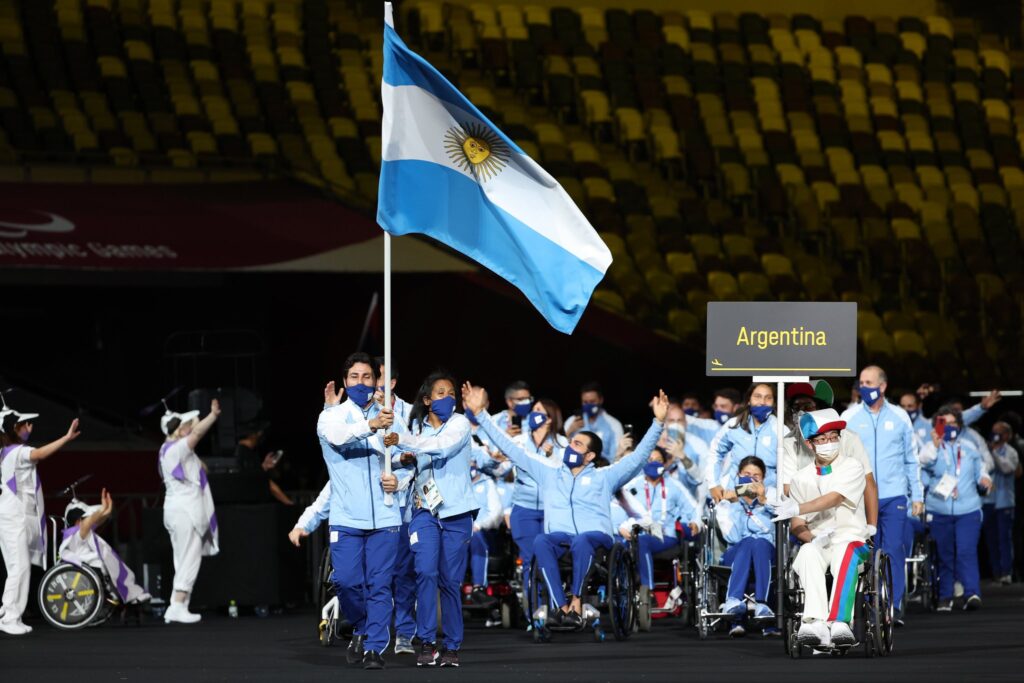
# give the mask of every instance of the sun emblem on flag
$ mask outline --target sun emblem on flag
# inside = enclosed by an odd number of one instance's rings
[[[444,136],[444,145],[447,153],[454,163],[463,169],[470,172],[479,180],[486,181],[498,175],[507,164],[510,154],[508,146],[491,128],[475,123],[454,126],[447,130]]]

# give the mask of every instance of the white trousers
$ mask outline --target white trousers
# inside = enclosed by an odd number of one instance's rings
[[[802,545],[794,561],[793,566],[804,592],[803,621],[820,620],[852,622],[856,585],[862,560],[857,550],[863,553],[865,549],[864,543],[855,542],[851,543],[841,542],[824,548],[808,543]],[[831,597],[826,590],[826,569],[831,569],[833,580]]]
[[[202,539],[193,524],[190,515],[185,511],[170,510],[164,509],[164,525],[170,536],[173,554],[174,570],[173,590],[182,592],[191,593],[199,571],[202,557]]]
[[[7,575],[2,597],[3,622],[15,622],[20,620],[28,602],[31,566],[26,525],[19,519],[16,524],[11,518],[0,523],[0,549],[2,553]]]

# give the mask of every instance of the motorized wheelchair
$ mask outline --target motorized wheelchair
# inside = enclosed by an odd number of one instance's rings
[[[694,573],[694,622],[701,640],[707,639],[717,631],[724,630],[727,625],[738,617],[734,614],[721,611],[721,606],[727,599],[726,594],[731,573],[731,567],[721,564],[721,558],[727,547],[718,525],[715,503],[708,500],[704,510],[703,521],[705,528],[700,540],[696,554],[696,567]],[[753,607],[757,598],[751,593],[744,592],[744,599],[748,606],[747,623],[765,628],[772,625],[774,618],[758,618],[753,616]],[[777,574],[773,567],[773,582]]]
[[[547,587],[535,557],[531,564],[530,584],[527,593],[528,612],[531,616],[532,633],[535,642],[549,642],[553,632],[566,632],[591,630],[596,641],[601,642],[606,639],[606,625],[616,640],[627,640],[637,624],[636,593],[636,568],[632,551],[623,543],[615,541],[610,549],[597,548],[592,565],[584,580],[581,598],[583,622],[579,627],[558,627],[550,625],[547,618],[549,611],[554,609],[549,598]],[[570,593],[572,564],[570,553],[566,552],[559,561],[559,576],[567,597]],[[568,544],[562,544],[568,551]]]
[[[778,525],[782,542],[778,565],[785,567],[778,592],[779,598],[778,616],[782,624],[784,650],[794,659],[816,652],[842,657],[855,648],[862,647],[866,657],[887,656],[892,652],[894,644],[894,608],[892,600],[892,570],[890,558],[882,549],[873,547],[869,541],[870,554],[861,566],[857,586],[852,628],[856,641],[851,645],[808,648],[797,643],[797,632],[801,624],[804,594],[792,565],[799,545],[789,543],[788,523]],[[831,586],[831,573],[826,573],[826,583]]]

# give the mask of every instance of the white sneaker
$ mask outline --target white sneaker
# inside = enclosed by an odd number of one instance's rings
[[[201,619],[201,615],[189,612],[186,606],[182,603],[177,602],[173,602],[166,610],[164,614],[164,619],[165,623],[169,623],[174,622],[188,624],[199,622]]]
[[[957,581],[954,584],[954,597],[957,598],[964,596],[964,588],[961,582]]]
[[[6,622],[0,621],[0,631],[9,635],[24,635],[29,632],[28,628],[16,621]]]
[[[820,620],[809,621],[802,623],[797,634],[797,642],[801,645],[809,647],[828,647],[831,642],[831,637],[829,629],[826,623]]]
[[[1012,584],[1012,575],[1007,574],[999,578],[999,582],[1001,585],[1008,586]]]
[[[849,625],[845,622],[838,621],[832,623],[830,630],[831,641],[833,646],[851,646],[855,644],[856,640]]]

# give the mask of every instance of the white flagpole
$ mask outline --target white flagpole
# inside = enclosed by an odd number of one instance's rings
[[[385,229],[384,234],[384,356],[385,362],[384,385],[384,404],[388,409],[393,409],[391,392],[391,360],[392,356],[391,343],[391,235]],[[394,28],[392,2],[386,2],[384,6],[385,14],[385,23]],[[384,473],[390,475],[392,471],[391,460],[391,448],[385,448]],[[393,497],[392,493],[386,493],[384,499],[386,505],[393,505]]]
[[[392,356],[391,343],[391,235],[385,230],[384,235],[384,357],[385,361],[384,384],[384,406],[392,409],[391,380],[391,360]],[[391,448],[385,448],[384,473],[390,475],[392,471],[391,462]],[[385,505],[393,505],[393,497],[392,493],[385,493]]]

